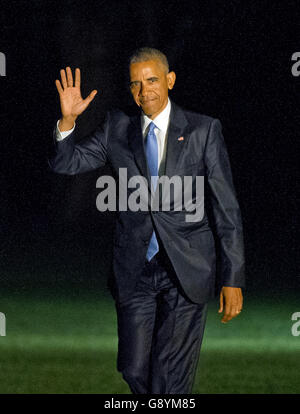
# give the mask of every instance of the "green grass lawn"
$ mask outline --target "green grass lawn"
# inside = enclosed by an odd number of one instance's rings
[[[129,388],[116,368],[117,346],[117,324],[113,300],[106,294],[94,292],[87,294],[79,291],[75,294],[62,294],[58,292],[52,295],[39,292],[29,294],[13,293],[2,294],[0,301],[0,311],[5,313],[7,322],[6,337],[0,337],[0,393],[130,393]],[[300,310],[300,304],[295,297],[288,298],[283,296],[277,299],[265,296],[260,299],[245,298],[244,310],[238,317],[227,324],[221,324],[217,300],[210,303],[207,323],[193,393],[300,393],[300,337],[291,336],[291,314]]]

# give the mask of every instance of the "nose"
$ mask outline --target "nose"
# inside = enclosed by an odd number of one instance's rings
[[[147,88],[146,84],[142,82],[141,85],[139,92],[139,95],[143,97],[145,96],[147,92]]]

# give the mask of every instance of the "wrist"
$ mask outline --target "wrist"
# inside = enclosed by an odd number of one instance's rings
[[[58,125],[59,129],[61,132],[71,130],[74,126],[75,120],[76,122],[76,117],[62,117],[60,120]]]

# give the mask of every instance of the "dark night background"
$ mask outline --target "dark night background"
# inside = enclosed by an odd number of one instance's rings
[[[297,142],[299,134],[299,78],[291,75],[291,55],[300,49],[299,38],[300,5],[298,1],[115,1],[20,1],[1,1],[0,51],[7,55],[7,76],[1,78],[0,102],[1,106],[1,284],[4,289],[29,290],[34,287],[46,290],[52,286],[56,289],[106,289],[106,280],[110,267],[114,213],[98,213],[95,206],[96,194],[95,182],[100,173],[109,172],[101,170],[74,177],[60,176],[49,171],[47,164],[54,124],[60,116],[59,101],[54,81],[58,78],[60,67],[80,67],[82,72],[82,93],[84,97],[94,88],[99,93],[88,109],[77,122],[79,139],[91,131],[102,119],[109,108],[127,106],[131,101],[127,84],[127,58],[136,47],[144,46],[157,47],[167,54],[171,67],[178,76],[171,98],[179,105],[220,119],[231,162],[234,181],[243,216],[247,267],[247,293],[255,295],[262,291],[268,295],[296,291],[300,284],[297,268],[296,206]]]

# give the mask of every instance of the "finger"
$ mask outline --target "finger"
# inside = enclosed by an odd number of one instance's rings
[[[233,317],[235,317],[239,315],[240,313],[240,308],[241,307],[237,306],[235,307],[234,307],[232,311]]]
[[[72,72],[70,67],[68,67],[66,68],[67,74],[67,81],[68,87],[73,87],[73,79]]]
[[[222,319],[221,320],[222,323],[226,323],[230,321],[231,317],[228,315],[224,315]]]
[[[220,303],[218,312],[221,313],[223,312],[223,294],[221,291],[220,296]]]
[[[226,323],[227,322],[231,319],[230,311],[231,309],[229,305],[225,303],[225,309],[223,317],[221,321]]]
[[[241,310],[243,306],[243,297],[241,289],[240,291],[240,306]]]
[[[231,309],[230,311],[231,315],[236,315],[237,311],[238,313],[240,309],[240,304],[238,296],[237,298],[234,298],[236,299],[232,301],[231,305]]]
[[[67,87],[67,83],[65,71],[64,69],[61,69],[60,73],[61,75],[61,80],[63,88],[66,89]]]
[[[76,68],[75,73],[75,87],[80,88],[81,77],[80,70],[79,68]]]
[[[240,308],[238,304],[232,304],[229,311],[228,310],[228,314],[224,315],[226,316],[226,321],[228,321],[236,317],[241,313]]]
[[[59,94],[63,93],[63,89],[59,80],[55,80],[56,87],[58,91]]]
[[[241,303],[238,303],[235,308],[235,312],[238,313],[240,313],[242,308]]]
[[[88,105],[89,105],[89,104],[94,98],[97,93],[97,90],[93,90],[84,100],[84,103]]]
[[[226,323],[230,321],[233,317],[237,316],[238,315],[233,315],[229,313],[228,314],[224,314],[223,318],[222,318],[221,322]]]
[[[233,303],[228,303],[228,306],[225,307],[225,311],[223,319],[227,322],[228,321],[237,316],[238,316],[239,312],[239,308],[238,303],[234,301]]]
[[[235,309],[239,312],[241,311],[242,307],[242,303],[243,303],[241,291],[240,292],[239,290],[238,295],[235,306],[236,306],[237,309]]]

